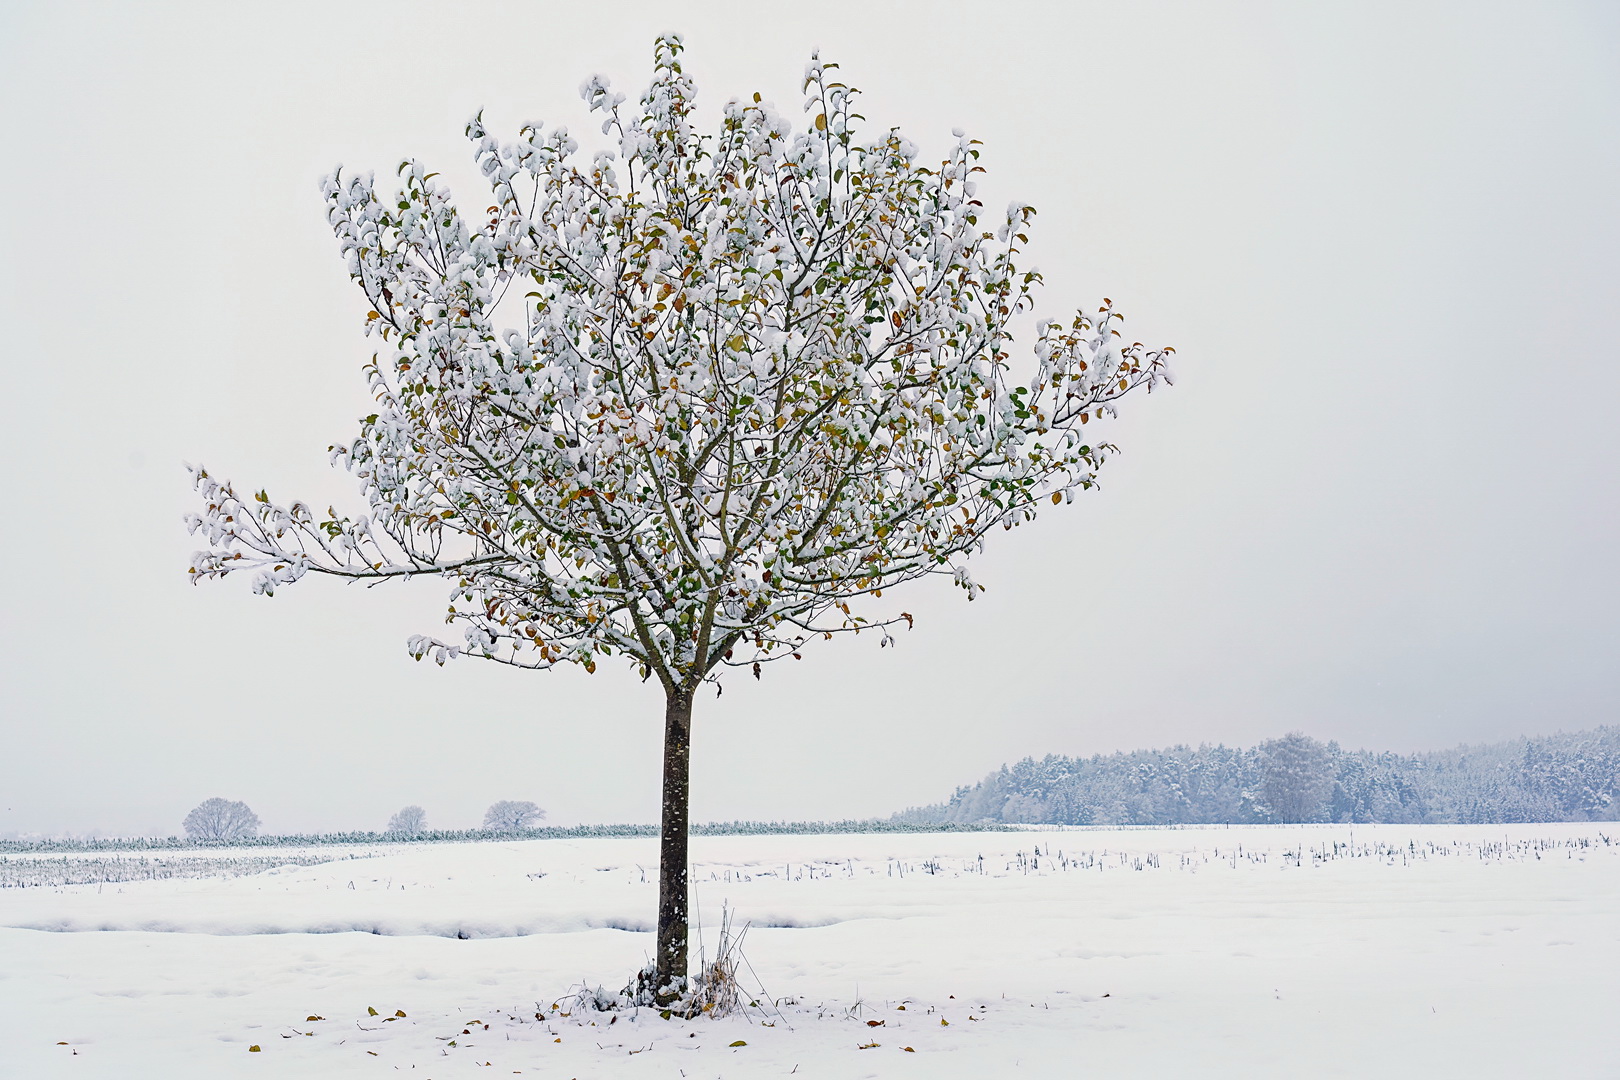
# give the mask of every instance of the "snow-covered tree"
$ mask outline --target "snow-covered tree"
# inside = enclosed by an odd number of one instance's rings
[[[1125,340],[1111,302],[1062,322],[1036,322],[1027,361],[1012,355],[1013,320],[1030,308],[1041,275],[1016,265],[1034,210],[1020,203],[993,214],[978,200],[979,143],[959,134],[942,163],[925,166],[913,144],[893,128],[862,137],[853,90],[813,58],[802,83],[809,122],[801,131],[757,95],[725,105],[717,132],[699,133],[679,37],[658,39],[652,83],[633,109],[598,76],[581,89],[616,148],[580,161],[568,130],[528,124],[506,145],[487,133],[481,113],[465,129],[492,190],[488,212],[463,213],[426,165],[403,162],[397,193],[379,191],[369,173],[335,173],[324,182],[328,217],[366,302],[365,325],[378,350],[365,368],[377,408],[331,456],[357,476],[368,508],[353,516],[239,490],[198,467],[193,476],[204,506],[188,522],[208,543],[190,569],[197,580],[245,571],[265,595],[312,572],[360,582],[434,574],[446,580],[459,639],[413,636],[409,653],[441,663],[465,655],[536,669],[621,658],[664,691],[664,763],[655,993],[665,1001],[683,990],[687,963],[688,778],[693,694],[730,666],[758,675],[816,638],[867,630],[883,645],[911,615],[893,606],[896,585],[936,575],[975,593],[965,562],[987,539],[1090,487],[1113,448],[1091,428],[1123,395],[1168,381],[1168,352]]]
[[[544,811],[531,801],[500,800],[491,805],[486,812],[483,823],[484,828],[491,831],[508,832],[526,829],[545,816]]]
[[[1335,768],[1328,746],[1299,732],[1292,732],[1282,737],[1264,742],[1258,747],[1263,759],[1262,791],[1273,821],[1293,823],[1319,821],[1324,816],[1328,801],[1334,790]]]
[[[415,805],[409,805],[396,812],[390,819],[386,828],[387,833],[413,834],[422,832],[425,827],[425,812],[421,806]]]
[[[188,837],[201,840],[227,840],[248,838],[256,835],[261,821],[245,803],[214,797],[204,801],[188,813],[182,825]]]

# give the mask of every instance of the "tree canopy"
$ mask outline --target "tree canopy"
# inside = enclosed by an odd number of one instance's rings
[[[205,800],[189,812],[183,822],[183,827],[188,837],[199,840],[229,840],[256,836],[261,821],[244,802],[227,800],[220,797],[213,797]]]
[[[910,620],[906,613],[857,614],[850,605],[923,575],[945,575],[972,592],[965,562],[990,532],[1031,520],[1041,506],[1090,487],[1112,448],[1082,431],[1124,394],[1168,379],[1167,353],[1123,340],[1113,305],[1037,326],[1030,365],[1015,365],[1009,352],[1011,320],[1030,305],[1039,274],[1014,265],[1034,210],[1018,203],[993,216],[977,200],[978,142],[959,135],[946,160],[930,168],[896,129],[862,142],[853,89],[831,77],[835,65],[812,60],[803,79],[810,125],[798,132],[760,98],[727,103],[718,134],[700,135],[690,124],[695,88],[682,70],[679,38],[659,39],[652,84],[633,113],[599,76],[581,90],[620,149],[579,164],[568,129],[525,125],[517,142],[501,146],[477,117],[466,130],[494,196],[487,215],[466,215],[424,164],[403,162],[396,194],[380,194],[371,175],[334,173],[323,186],[330,222],[369,305],[365,327],[380,343],[366,371],[378,404],[355,439],[331,450],[359,478],[370,512],[353,517],[247,495],[196,469],[205,509],[189,521],[210,543],[190,571],[200,579],[248,569],[262,594],[314,572],[365,580],[437,573],[454,583],[448,621],[463,625],[461,641],[414,636],[411,653],[441,662],[463,653],[538,669],[619,654],[669,687],[694,684],[720,665],[758,665],[794,653],[806,638]]]
[[[545,817],[545,812],[532,801],[500,800],[491,805],[486,812],[483,822],[484,829],[495,831],[515,831],[527,828]]]

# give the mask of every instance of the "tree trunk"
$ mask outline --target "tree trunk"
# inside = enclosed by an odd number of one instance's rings
[[[656,951],[656,994],[659,1004],[666,1004],[685,990],[688,959],[688,857],[690,744],[692,692],[683,688],[667,694],[663,771],[660,859],[660,879]]]

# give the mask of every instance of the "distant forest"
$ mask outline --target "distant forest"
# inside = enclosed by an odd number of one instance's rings
[[[1212,745],[1126,752],[1082,758],[1051,755],[1003,767],[975,785],[961,787],[943,804],[904,811],[895,820],[912,823],[1042,823],[1088,825],[1300,822],[1479,823],[1620,820],[1620,727],[1604,726],[1593,730],[1406,755],[1344,748],[1295,733],[1244,750]]]

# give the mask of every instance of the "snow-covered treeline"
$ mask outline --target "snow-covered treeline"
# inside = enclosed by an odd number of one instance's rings
[[[1606,726],[1592,730],[1412,754],[1349,750],[1296,733],[1246,749],[1207,745],[1126,752],[1082,758],[1051,755],[1003,767],[975,785],[960,787],[946,803],[904,811],[896,821],[956,823],[1014,822],[1090,825],[1300,822],[1475,823],[1615,820],[1620,814],[1620,727]]]
[[[173,837],[18,839],[0,839],[0,855],[7,854],[233,849],[371,845],[407,843],[506,841],[532,839],[576,839],[657,837],[658,827],[648,824],[603,824],[591,825],[534,827],[496,831],[488,829],[432,830],[414,833],[360,831],[322,834],[262,835],[218,841]],[[693,835],[799,835],[979,831],[997,827],[991,824],[876,819],[828,821],[740,821],[697,823],[690,828]]]

